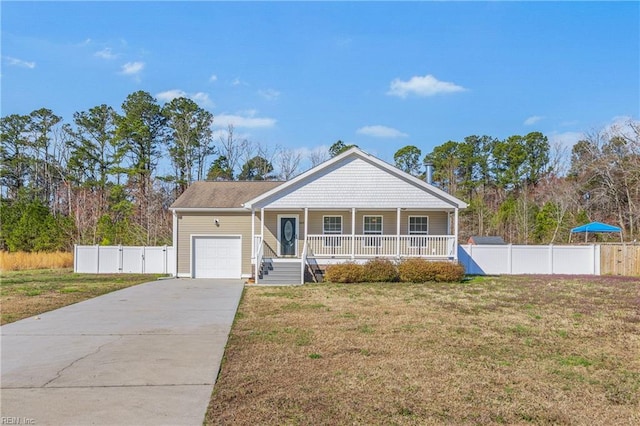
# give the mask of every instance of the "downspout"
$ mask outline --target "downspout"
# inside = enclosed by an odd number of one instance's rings
[[[172,241],[174,256],[174,267],[173,276],[176,277],[178,276],[178,249],[177,245],[178,235],[178,217],[177,213],[174,209],[172,216],[173,222],[173,236]]]

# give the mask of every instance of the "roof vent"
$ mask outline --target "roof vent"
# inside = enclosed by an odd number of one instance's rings
[[[433,170],[433,163],[431,162],[427,162],[425,163],[426,171],[425,179],[428,184],[432,184]]]

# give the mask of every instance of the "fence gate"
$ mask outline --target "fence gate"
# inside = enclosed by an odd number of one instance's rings
[[[607,244],[601,246],[601,270],[602,274],[633,276],[640,276],[640,245],[622,244]]]
[[[76,245],[74,252],[74,272],[79,273],[146,273],[175,274],[175,252],[173,246],[158,246],[154,247],[136,246],[84,246]]]

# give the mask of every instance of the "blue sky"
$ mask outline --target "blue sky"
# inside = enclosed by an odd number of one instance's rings
[[[391,163],[396,150],[406,145],[417,145],[425,155],[437,145],[474,134],[500,137],[540,130],[552,140],[569,145],[584,132],[599,129],[625,117],[640,118],[640,4],[636,2],[479,2],[475,3],[411,2],[52,2],[1,2],[2,46],[1,114],[26,113],[45,106],[71,123],[73,113],[104,103],[118,109],[128,94],[145,89],[163,103],[178,95],[191,97],[214,114],[217,128],[234,122],[237,134],[262,144],[306,151],[329,146],[338,139],[355,144]]]

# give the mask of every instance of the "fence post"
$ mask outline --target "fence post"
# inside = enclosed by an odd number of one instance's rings
[[[548,262],[549,266],[549,272],[550,274],[554,274],[553,254],[553,244],[549,244],[549,258]]]
[[[123,259],[124,255],[123,252],[123,248],[121,244],[119,244],[118,247],[118,258],[117,256],[118,262],[118,266],[117,264],[118,269],[118,273],[123,273]]]
[[[600,275],[601,275],[600,265],[601,261],[601,247],[601,245],[594,246],[594,256],[595,260],[594,265],[594,274],[599,276]]]
[[[163,273],[166,274],[167,272],[167,247],[166,243],[163,247]]]
[[[146,256],[146,246],[144,246],[143,245],[142,250],[142,251],[141,267],[143,275],[145,272]]]
[[[100,255],[100,246],[98,245],[96,245],[96,273],[99,273]]]
[[[78,258],[77,252],[78,254],[77,248],[77,244],[74,244],[74,273],[77,273],[77,256]]]
[[[508,274],[511,275],[513,274],[512,270],[513,270],[512,266],[513,262],[512,260],[513,258],[512,249],[513,245],[509,243],[508,248],[508,254],[507,258],[508,264]]]

